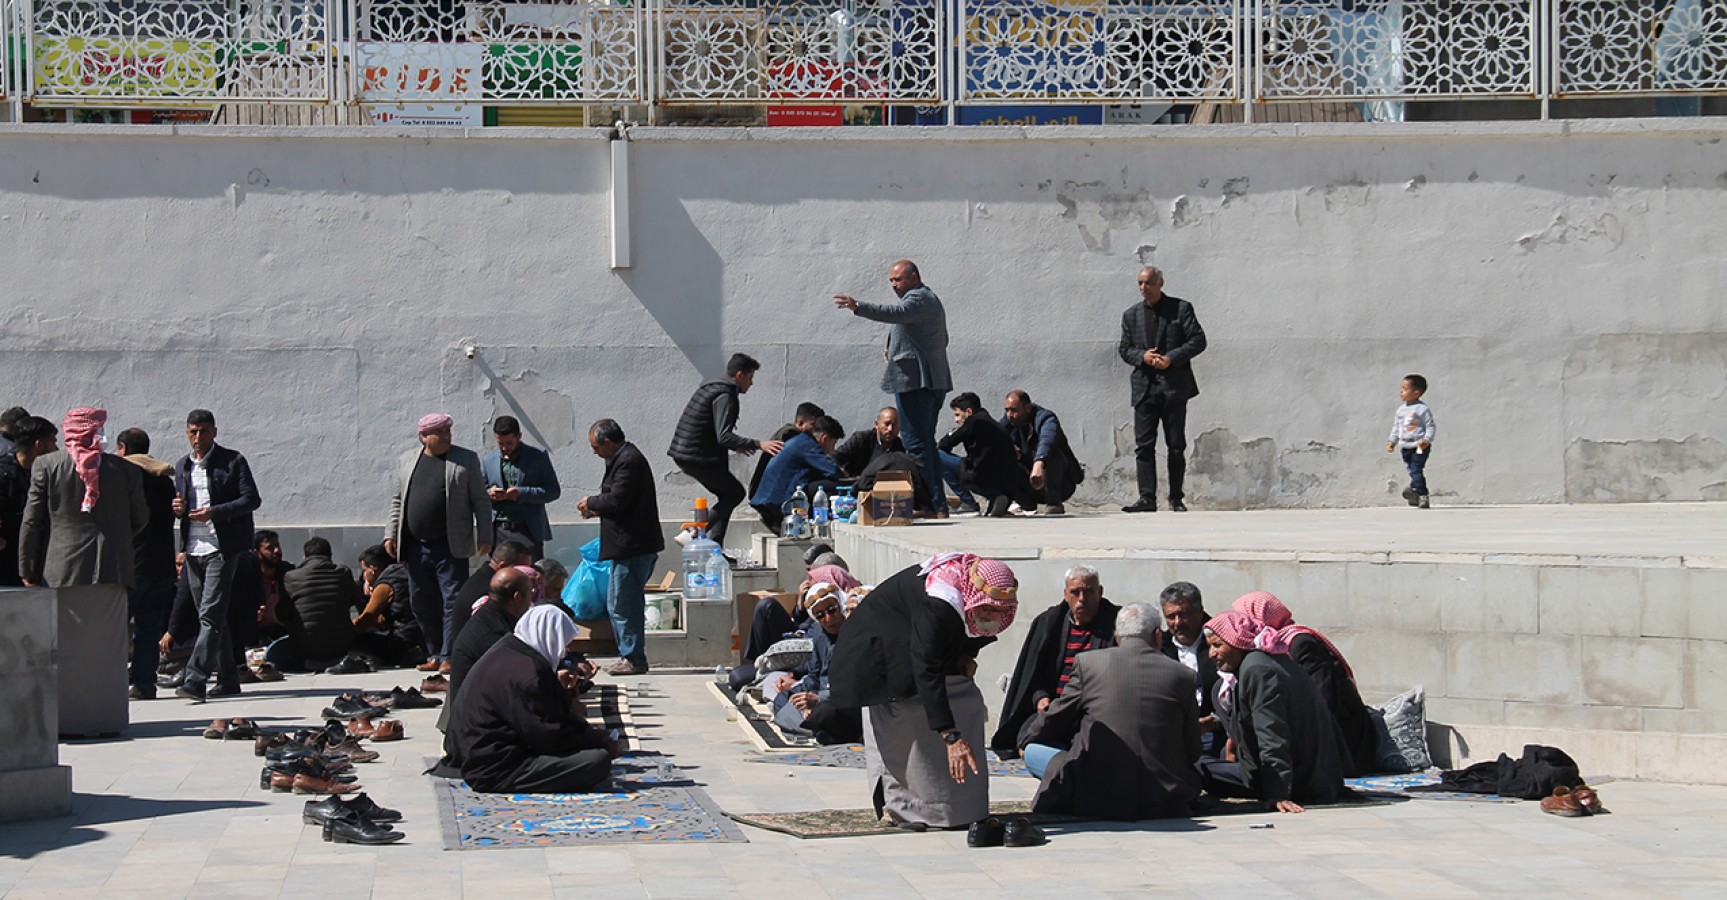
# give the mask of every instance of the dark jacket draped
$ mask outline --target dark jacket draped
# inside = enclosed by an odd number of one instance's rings
[[[1249,651],[1235,678],[1233,707],[1224,720],[1228,735],[1234,741],[1244,783],[1266,802],[1289,800],[1305,804],[1335,803],[1345,789],[1342,737],[1311,678],[1290,656]]]
[[[1339,727],[1343,742],[1347,776],[1356,777],[1371,774],[1378,769],[1378,734],[1369,711],[1354,682],[1347,673],[1341,660],[1317,637],[1302,632],[1291,641],[1289,655],[1307,672]]]
[[[1036,702],[1045,697],[1054,698],[1059,685],[1071,621],[1067,603],[1056,603],[1032,620],[1012,675],[998,728],[990,740],[990,748],[1004,755],[1017,755],[1020,749],[1018,739],[1022,727],[1035,713]],[[1091,650],[1114,646],[1116,618],[1120,608],[1106,598],[1101,598],[1099,607],[1090,624],[1092,635]]]

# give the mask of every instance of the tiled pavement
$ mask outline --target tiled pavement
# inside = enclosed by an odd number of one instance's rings
[[[127,740],[62,745],[62,761],[74,767],[75,814],[69,818],[0,825],[0,893],[8,898],[147,897],[406,897],[741,897],[1012,896],[1073,898],[1170,892],[1198,896],[1440,896],[1562,894],[1577,896],[1724,896],[1727,886],[1727,788],[1619,782],[1601,790],[1612,815],[1570,820],[1541,815],[1535,805],[1414,801],[1388,806],[1134,825],[1083,824],[1052,829],[1052,842],[1043,848],[968,850],[962,832],[807,841],[745,827],[750,844],[612,846],[448,852],[442,849],[432,788],[418,773],[437,748],[436,710],[405,713],[409,740],[379,746],[385,757],[356,771],[377,801],[405,812],[406,843],[380,848],[325,845],[316,829],[300,824],[302,798],[260,791],[249,743],[203,741],[198,734],[213,717],[250,716],[267,725],[306,721],[339,690],[409,684],[409,671],[365,676],[292,678],[283,684],[250,686],[246,696],[196,707],[173,699],[133,703],[134,729]],[[749,764],[754,751],[697,675],[659,674],[632,680],[632,705],[648,749],[669,753],[727,810],[753,811],[865,806],[867,799],[860,771]],[[1029,779],[997,779],[991,787],[995,799],[1028,798],[1034,785]]]

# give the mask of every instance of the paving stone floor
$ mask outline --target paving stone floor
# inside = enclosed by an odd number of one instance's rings
[[[1522,894],[1719,897],[1727,894],[1727,788],[1618,781],[1601,790],[1612,815],[1570,820],[1541,815],[1535,805],[1413,801],[1390,806],[1132,825],[1083,824],[1052,829],[1052,842],[1043,848],[969,850],[962,832],[806,841],[745,827],[751,843],[705,846],[659,845],[449,852],[442,849],[432,786],[420,775],[422,758],[437,753],[436,710],[405,712],[408,741],[382,745],[383,759],[357,769],[374,799],[405,812],[406,843],[378,848],[330,845],[298,818],[304,798],[260,791],[250,743],[204,741],[198,735],[213,717],[249,716],[264,724],[307,723],[338,690],[412,684],[407,671],[363,676],[301,676],[198,707],[173,699],[132,703],[133,727],[127,740],[62,744],[62,760],[74,768],[75,813],[66,818],[0,825],[0,894],[7,898],[262,897],[553,897],[616,898],[995,896],[1076,898],[1106,895],[1437,897]],[[656,674],[628,681],[645,746],[674,756],[726,810],[753,811],[865,806],[867,797],[860,771],[763,765],[745,761],[756,752],[709,694],[702,674]],[[994,799],[1029,798],[1030,779],[997,779],[991,786]]]

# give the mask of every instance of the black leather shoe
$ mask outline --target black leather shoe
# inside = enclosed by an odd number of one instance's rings
[[[362,792],[350,798],[338,801],[347,808],[376,823],[390,823],[402,821],[402,814],[398,811],[382,807],[374,802],[366,793]]]
[[[1171,501],[1171,508],[1172,512],[1180,513],[1188,511],[1186,505],[1181,501]]]
[[[403,689],[398,687],[392,690],[389,700],[391,707],[395,709],[412,709],[435,708],[442,706],[443,701],[438,699],[425,696],[418,688]]]
[[[132,685],[128,691],[128,698],[131,700],[153,700],[157,698],[157,687],[152,685]]]
[[[368,718],[388,715],[388,711],[358,698],[345,695],[337,698],[330,706],[323,709],[321,715],[327,719],[337,719],[350,720],[363,717]]]
[[[349,654],[335,664],[324,670],[324,674],[335,675],[363,674],[372,672],[373,670],[369,663],[361,656],[354,654]]]
[[[326,842],[366,844],[388,844],[403,840],[405,834],[366,818],[354,810],[345,807],[323,822],[323,837]]]
[[[175,696],[197,703],[204,703],[206,699],[206,691],[203,685],[187,683],[181,685],[175,689]]]
[[[1010,847],[1029,847],[1041,845],[1047,842],[1047,838],[1042,830],[1030,822],[1029,818],[1019,817],[1009,821],[1006,825],[1003,840],[1004,845]]]
[[[322,800],[308,801],[303,805],[302,818],[303,823],[311,825],[322,825],[343,811],[344,807],[338,796],[332,795]]]
[[[239,696],[242,692],[241,688],[239,684],[233,684],[231,685],[220,685],[208,691],[208,697],[220,697]]]
[[[1155,500],[1147,498],[1141,498],[1136,502],[1121,508],[1124,513],[1139,513],[1156,512],[1158,507]]]
[[[967,844],[971,848],[993,847],[1003,846],[1005,834],[1004,824],[995,816],[974,822],[968,827]]]

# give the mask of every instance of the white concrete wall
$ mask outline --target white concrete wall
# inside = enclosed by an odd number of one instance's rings
[[[1424,372],[1441,432],[1428,476],[1443,502],[1622,501],[1727,497],[1727,319],[1719,223],[1727,219],[1727,122],[1691,121],[1364,127],[1259,126],[1117,129],[637,130],[633,166],[634,269],[608,268],[608,146],[604,132],[0,126],[0,246],[5,398],[56,418],[70,405],[104,404],[119,428],[144,425],[173,456],[186,409],[214,408],[226,442],[251,457],[266,499],[261,519],[276,524],[372,524],[384,518],[394,456],[413,445],[412,421],[430,409],[454,414],[461,443],[483,446],[489,416],[517,411],[535,443],[550,445],[569,493],[595,489],[602,469],[582,439],[593,418],[616,416],[662,471],[662,510],[676,516],[692,493],[662,454],[689,390],[733,349],[755,353],[766,365],[744,407],[743,429],[762,435],[808,398],[858,428],[885,399],[877,390],[883,328],[831,309],[836,291],[885,300],[888,263],[912,256],[949,309],[956,380],[994,405],[1014,386],[1060,412],[1091,474],[1081,500],[1122,500],[1133,488],[1127,374],[1113,347],[1141,263],[1164,266],[1171,293],[1194,301],[1212,345],[1196,366],[1203,392],[1190,409],[1190,502],[1197,507],[1353,505],[1396,501],[1402,473],[1382,448],[1401,374]]]

